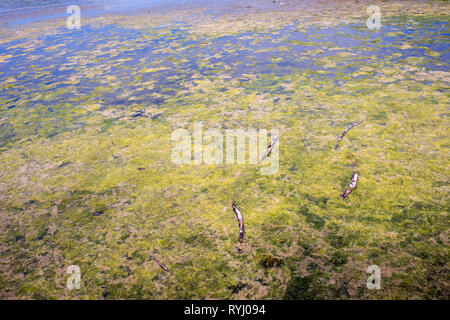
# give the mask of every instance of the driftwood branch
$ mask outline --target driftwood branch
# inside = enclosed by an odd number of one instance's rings
[[[151,258],[161,267],[164,271],[169,272],[168,268],[163,264],[155,257],[153,253],[150,253]]]
[[[235,200],[234,202],[233,200],[232,207],[236,215],[237,219],[239,223],[239,239],[238,237],[239,242],[242,242],[244,237],[244,223],[242,215],[239,209],[237,208]]]
[[[357,188],[358,174],[359,173],[355,173],[357,172],[353,173],[351,180],[346,190],[339,196],[343,199],[345,199],[351,192]]]
[[[338,138],[336,146],[337,149],[338,146],[340,141],[342,140],[346,133],[354,127],[357,126],[363,122],[363,120],[359,121],[351,125],[346,129],[344,131]]]
[[[262,162],[266,157],[270,156],[271,153],[274,146],[278,139],[278,136],[274,136],[271,142],[268,147],[267,151],[266,152],[261,158],[260,162]]]

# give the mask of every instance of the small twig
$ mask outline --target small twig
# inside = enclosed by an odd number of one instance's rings
[[[346,133],[354,127],[362,123],[364,121],[362,120],[360,121],[359,121],[351,125],[346,129],[344,131],[338,138],[337,144],[336,145],[336,149],[338,146],[340,141],[342,140]]]
[[[232,203],[232,207],[236,215],[237,219],[239,223],[239,239],[238,237],[239,242],[242,242],[244,237],[244,223],[242,215],[240,211],[237,207],[236,205],[236,201],[233,201]]]
[[[165,271],[168,272],[170,272],[167,267],[163,264],[155,257],[153,253],[150,253],[151,258]]]
[[[353,173],[351,180],[347,188],[344,192],[344,193],[340,195],[341,198],[345,200],[345,199],[351,192],[357,188],[358,174],[359,173],[355,173],[357,172]]]
[[[261,158],[260,162],[262,163],[263,160],[270,155],[275,144],[278,139],[278,136],[274,136],[272,140],[268,147],[267,151],[266,152]]]

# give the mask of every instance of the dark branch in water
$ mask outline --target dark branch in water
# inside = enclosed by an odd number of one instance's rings
[[[164,271],[169,272],[168,268],[157,259],[153,254],[154,253],[150,253],[150,254],[152,258]]]
[[[338,138],[338,141],[335,148],[337,149],[338,146],[340,141],[342,140],[346,133],[354,127],[362,123],[364,121],[362,120],[360,121],[359,121],[351,125],[346,129],[344,131]]]
[[[348,187],[347,188],[344,192],[344,193],[340,195],[341,198],[345,200],[345,199],[351,192],[357,188],[358,174],[359,173],[355,173],[357,172],[353,173],[351,180]]]
[[[239,223],[239,242],[242,242],[244,237],[244,223],[242,215],[238,208],[237,208],[235,200],[234,202],[233,200],[232,207],[236,215],[237,219]]]
[[[278,139],[278,136],[274,136],[272,140],[268,147],[267,151],[266,152],[261,158],[260,162],[262,162],[266,157],[270,156],[270,155],[275,144]]]

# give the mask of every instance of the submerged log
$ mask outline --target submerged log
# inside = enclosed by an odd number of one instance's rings
[[[358,174],[359,173],[355,173],[357,172],[353,173],[351,180],[346,190],[340,196],[341,198],[345,200],[345,199],[351,192],[357,188]]]
[[[270,156],[271,153],[274,146],[278,139],[278,136],[274,136],[271,142],[268,147],[267,151],[266,152],[261,158],[260,162],[262,163],[262,162],[266,157]]]
[[[335,148],[337,149],[340,141],[342,140],[346,133],[354,127],[357,126],[363,122],[363,120],[359,121],[351,125],[346,129],[344,131],[338,138],[337,143]]]
[[[239,242],[242,242],[244,237],[244,223],[242,215],[240,211],[237,207],[236,205],[236,201],[233,201],[232,206],[233,209],[236,215],[237,219],[239,223],[239,239],[238,237]]]

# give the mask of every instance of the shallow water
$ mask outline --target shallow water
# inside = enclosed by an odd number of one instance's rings
[[[4,82],[11,78],[15,79],[16,86],[21,88],[20,97],[8,86],[3,86],[0,91],[0,98],[6,108],[2,109],[0,116],[11,116],[23,109],[60,105],[67,101],[75,103],[81,94],[100,102],[106,109],[139,104],[151,104],[158,108],[165,103],[166,97],[171,97],[179,90],[192,82],[192,76],[207,77],[222,77],[244,81],[243,76],[249,74],[259,76],[270,75],[275,77],[308,71],[318,82],[322,76],[334,80],[336,86],[343,85],[347,82],[341,79],[347,75],[354,77],[354,73],[363,66],[383,64],[394,65],[409,58],[427,57],[415,65],[430,70],[449,70],[449,50],[448,25],[442,21],[424,21],[413,27],[405,28],[393,20],[378,31],[369,32],[358,23],[326,28],[309,27],[299,31],[294,24],[275,30],[268,29],[263,32],[245,32],[230,36],[192,38],[186,29],[181,26],[166,28],[152,28],[142,31],[110,25],[101,27],[84,26],[81,30],[72,31],[61,27],[55,35],[41,37],[39,43],[22,49],[20,40],[0,44],[0,54],[12,56],[0,66],[0,81]],[[152,89],[143,89],[132,95],[133,100],[118,97],[141,88],[140,83],[152,81]],[[281,92],[278,87],[265,84],[262,90],[271,93]],[[41,109],[40,116],[58,116],[54,107],[47,112]],[[113,78],[119,85],[108,90],[106,78]],[[400,47],[407,42],[415,43],[406,49]],[[376,68],[367,78],[378,76]],[[62,132],[68,128],[57,125],[57,131]],[[75,76],[76,84],[67,81]],[[429,50],[436,53],[432,56],[426,55]],[[334,65],[328,65],[325,61],[334,61]],[[107,89],[98,94],[98,89]],[[430,37],[437,41],[429,42]],[[26,138],[17,135],[16,139]],[[159,98],[150,98],[156,94]],[[22,102],[18,108],[18,99]],[[50,99],[45,94],[52,95]]]
[[[78,31],[65,28],[65,14],[41,7],[51,2],[40,1],[39,18],[18,12],[30,2],[2,2],[2,9],[15,11],[0,41],[0,297],[40,298],[225,299],[381,299],[448,299],[448,184],[449,20],[439,5],[403,1],[382,3],[383,23],[380,30],[367,30],[365,4],[353,2],[328,2],[306,14],[303,6],[283,8],[271,2],[247,9],[248,2],[231,5],[180,7],[176,11],[124,13],[122,6],[115,12],[98,10],[104,5],[94,5]],[[272,177],[259,174],[259,165],[174,165],[171,161],[171,132],[180,128],[191,130],[195,121],[203,121],[206,128],[279,129],[280,169]],[[77,263],[83,272],[83,289],[75,292],[65,290],[66,267]],[[383,269],[382,291],[366,291],[366,269],[374,263]],[[236,224],[229,203],[237,201],[246,222],[246,237],[243,244],[236,243]],[[361,175],[358,187],[344,202],[338,197],[347,186],[354,169]],[[148,261],[148,249],[172,271],[170,277]],[[365,122],[349,131],[336,149],[336,139],[348,125],[360,120]],[[327,13],[336,10],[341,13],[332,24]],[[49,14],[56,14],[59,19],[48,19]]]
[[[80,0],[75,3],[79,5],[95,4],[109,7],[113,9],[120,9],[133,8],[148,7],[160,5],[173,4],[177,3],[180,4],[186,4],[192,2],[200,2],[203,0],[130,0],[125,1],[121,0]],[[3,0],[0,4],[0,13],[3,13],[28,9],[36,9],[54,6],[66,6],[75,4],[73,0]]]

